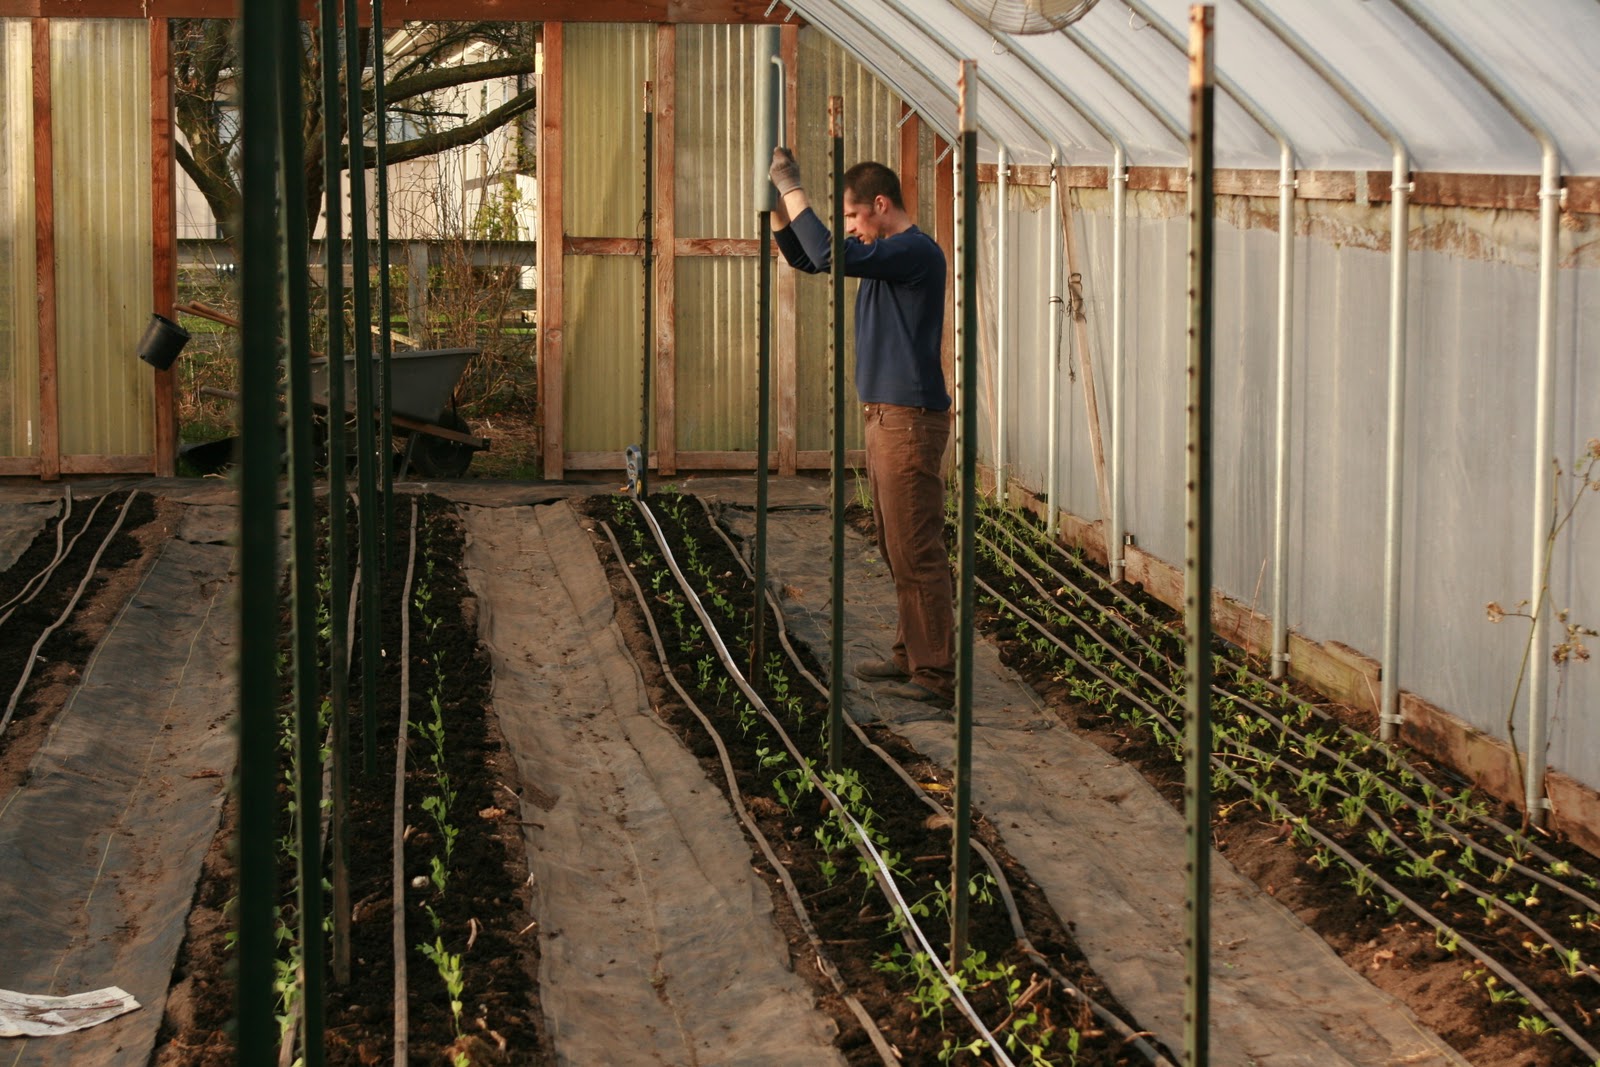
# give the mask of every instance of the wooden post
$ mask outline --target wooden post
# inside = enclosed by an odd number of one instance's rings
[[[797,276],[779,257],[775,285],[775,299],[771,336],[775,357],[778,404],[777,448],[778,470],[781,475],[793,475],[798,467],[797,431],[797,397],[798,383],[796,318]],[[780,29],[780,53],[784,67],[784,114],[780,118],[782,125],[781,144],[792,144],[796,125],[798,86],[797,70],[799,26],[787,22]]]
[[[538,262],[538,348],[540,365],[538,387],[542,417],[543,473],[548,480],[564,477],[564,441],[563,160],[563,23],[545,22],[542,29],[543,63],[540,89],[538,161],[540,204]]]
[[[59,398],[57,384],[57,324],[53,211],[53,163],[50,36],[48,18],[35,18],[32,23],[32,57],[35,178],[36,264],[39,323],[38,328],[40,448],[39,477],[48,482],[60,478]]]
[[[149,19],[151,87],[153,290],[154,311],[171,318],[177,294],[175,172],[172,79],[170,51],[170,25],[167,18]],[[160,477],[171,477],[176,473],[177,429],[174,382],[177,373],[172,368],[154,373],[155,428],[153,472]]]
[[[920,198],[919,153],[920,129],[920,119],[913,109],[902,102],[901,109],[901,123],[899,127],[899,155],[898,170],[905,209],[914,222],[918,217],[918,209]]]
[[[655,436],[658,474],[671,477],[677,473],[676,416],[676,294],[675,160],[676,26],[663,23],[657,31],[655,128],[654,132],[657,173],[654,235],[656,250],[654,277],[645,283],[655,285]]]

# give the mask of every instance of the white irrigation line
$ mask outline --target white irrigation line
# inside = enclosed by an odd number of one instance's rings
[[[900,894],[891,871],[871,841],[865,829],[854,818],[843,803],[811,769],[809,761],[802,755],[734,661],[694,590],[677,565],[661,529],[643,499],[633,498],[651,530],[667,564],[678,581],[724,665],[751,704],[777,732],[798,767],[802,769],[836,812],[846,820],[856,835],[858,848],[864,851],[876,867],[875,878],[885,890],[891,902],[949,989],[953,1001],[986,1042],[1002,1067],[1017,1067],[967,1000],[959,983],[944,966]]]

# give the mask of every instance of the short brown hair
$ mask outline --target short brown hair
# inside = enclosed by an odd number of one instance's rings
[[[870,203],[878,196],[884,196],[897,208],[904,210],[900,181],[895,172],[884,164],[869,161],[856,164],[846,171],[844,177],[844,188],[850,198],[861,203]]]

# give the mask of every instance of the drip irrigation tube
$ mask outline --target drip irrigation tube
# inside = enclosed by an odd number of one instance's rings
[[[720,734],[670,670],[663,669],[663,674],[680,699],[702,725],[718,753],[734,810],[781,882],[796,916],[814,951],[819,969],[824,973],[863,1028],[886,1067],[898,1067],[900,1060],[864,1007],[848,990],[841,974],[824,949],[822,940],[811,921],[803,899],[789,873],[744,805],[732,763]],[[666,665],[667,654],[653,617],[647,609],[645,595],[629,567],[620,566],[635,594],[661,662]],[[601,522],[619,563],[624,560],[623,552],[609,523]]]
[[[40,571],[27,581],[13,597],[0,606],[5,612],[0,618],[1,626],[14,614],[15,608],[32,601],[47,584],[50,577],[76,544],[92,523],[95,514],[106,497],[99,497],[89,516],[70,544],[63,547],[65,527],[71,512],[71,495],[69,486],[63,513],[57,523],[56,532],[56,551],[52,560]]]
[[[0,734],[4,733],[14,714],[22,693],[30,679],[42,645],[71,615],[95,573],[102,555],[120,530],[127,516],[129,506],[140,491],[132,490],[120,506],[118,517],[98,548],[72,597],[58,618],[43,631],[33,645],[26,665],[0,719]]]
[[[1038,966],[1047,971],[1064,991],[1085,1003],[1097,1018],[1143,1054],[1156,1067],[1171,1065],[1171,1061],[1146,1041],[1144,1032],[1135,1031],[1124,1021],[1082,990],[1050,963],[1029,938],[1004,869],[990,851],[979,841],[970,840],[969,845],[982,859],[995,881],[1019,947]],[[858,723],[845,716],[845,723],[863,747],[873,754],[906,785],[907,789],[935,813],[948,817],[951,812],[928,792],[902,764],[874,741]],[[807,681],[822,698],[831,701],[830,690],[804,664],[790,641],[779,601],[768,589],[765,596],[775,620],[778,639],[796,672]],[[700,499],[709,523],[744,570],[747,578],[754,578],[749,565],[720,522],[713,516],[707,503]]]
[[[399,718],[396,742],[393,822],[391,843],[393,864],[392,948],[394,959],[394,981],[393,1010],[395,1031],[393,1064],[397,1067],[406,1067],[408,1060],[408,1004],[407,945],[405,919],[406,887],[404,873],[405,779],[409,723],[410,649],[410,614],[411,592],[415,570],[418,505],[414,497],[412,503],[406,576],[402,590],[401,623]]]
[[[966,999],[960,985],[949,973],[935,952],[895,886],[893,875],[871,842],[868,834],[854,818],[843,803],[814,772],[785,730],[735,664],[713,623],[694,590],[681,571],[653,514],[644,500],[633,500],[651,529],[664,558],[698,617],[724,666],[754,708],[776,732],[798,767],[803,769],[815,787],[833,809],[852,828],[858,850],[863,850],[874,866],[875,876],[910,933],[920,943],[951,994],[951,999],[989,1046],[998,1061],[1006,1067],[1015,1065]]]
[[[1283,699],[1292,700],[1300,707],[1306,709],[1320,721],[1333,727],[1341,734],[1363,744],[1387,744],[1342,722],[1315,705],[1301,699],[1275,680],[1265,677],[1223,655],[1219,658],[1237,677],[1242,673],[1248,680],[1261,684]],[[1096,582],[1104,592],[1125,605],[1146,622],[1170,634],[1170,627],[1090,568],[1068,555],[1074,566]],[[1553,865],[1561,861],[1539,845],[1535,840],[1486,813],[1470,812],[1472,818],[1509,839],[1516,839],[1532,854]],[[1014,533],[990,518],[990,523],[1069,589],[1091,602],[1095,602],[1091,594],[1055,569]],[[1441,787],[1391,747],[1386,756],[1397,767],[1402,768],[1431,790],[1443,792]],[[1106,615],[1119,627],[1147,647],[1165,656],[1148,637],[1114,612]],[[1246,698],[1228,692],[1229,697],[1266,714],[1263,709]],[[1051,544],[1056,554],[1064,554],[1059,545]]]
[[[1436,929],[1455,939],[1456,944],[1493,971],[1585,1053],[1600,1059],[1572,1026],[1498,961],[1448,926],[1303,817],[1293,813],[1274,796],[1253,788],[1228,762],[1228,754],[1212,754],[1209,763],[1256,800],[1267,805],[1274,817],[1288,820],[1340,857],[1353,872],[1360,870],[1389,895]],[[1150,714],[1174,741],[1182,737],[1182,730],[1168,716],[1070,646],[1031,615],[1029,611],[978,580],[985,592],[1065,653],[1072,661],[1122,693],[1122,697]],[[1132,661],[1085,622],[1069,611],[1072,622],[1136,673],[1144,681],[1173,699],[1171,687]],[[1516,918],[1559,953],[1566,949],[1536,923],[1489,893],[1479,892],[1456,874],[1440,874],[1481,899],[1488,899]],[[1226,740],[1236,753],[1293,776],[1301,768],[1235,738]],[[1363,803],[1363,813],[1416,860],[1421,858],[1368,804]],[[1309,754],[1322,754],[1338,761],[1339,754],[1277,722],[1278,726],[1304,743]],[[1584,902],[1589,899],[1523,866],[1510,857],[1498,856],[1497,862],[1506,862]],[[1463,837],[1446,824],[1438,829],[1486,856],[1496,857],[1495,851]],[[1050,603],[1057,603],[1025,569],[1022,574]],[[1425,809],[1397,790],[1391,790],[1419,813]],[[1241,701],[1269,719],[1276,719],[1248,701]],[[1327,791],[1346,796],[1350,794],[1330,784]],[[1007,563],[1015,562],[1001,554]]]

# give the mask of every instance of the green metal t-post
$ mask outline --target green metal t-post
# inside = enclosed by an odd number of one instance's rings
[[[378,456],[382,457],[382,564],[385,572],[392,566],[395,523],[393,496],[393,448],[391,368],[392,354],[388,233],[386,156],[385,50],[384,45],[382,0],[372,0],[374,90],[376,203],[379,268],[379,405],[381,414]]]
[[[321,705],[317,640],[317,579],[310,370],[309,289],[306,260],[309,237],[305,200],[304,147],[301,123],[288,118],[302,114],[298,9],[293,5],[279,5],[283,41],[297,44],[281,48],[278,86],[282,113],[280,171],[284,240],[284,300],[288,324],[287,366],[291,528],[291,578],[293,693],[295,712],[295,768],[298,932],[302,965],[301,1061],[305,1067],[321,1067],[324,1061],[324,952],[321,826]]]
[[[277,87],[280,56],[285,46],[276,7],[263,4],[243,5],[239,30],[243,202],[259,208],[243,212],[240,222],[240,398],[241,461],[239,467],[239,792],[236,1021],[237,1063],[244,1067],[271,1067],[277,1060],[278,1028],[274,1011],[276,868],[275,844],[276,790],[277,621],[279,448],[277,438],[277,372],[282,325],[279,302],[279,267],[283,251],[278,215],[269,207],[277,200],[280,105]]]
[[[652,90],[650,81],[645,81],[643,93],[643,158],[644,162],[642,264],[643,328],[641,387],[641,418],[640,455],[636,494],[642,499],[648,496],[649,462],[651,446],[652,380],[654,340],[653,321],[653,295],[654,159]]]
[[[348,825],[349,732],[348,709],[348,611],[346,443],[344,430],[345,382],[343,374],[328,374],[328,528],[330,571],[330,633],[328,650],[332,728],[332,763],[333,941],[332,958],[334,981],[342,986],[350,981],[350,895]],[[325,214],[324,249],[328,368],[343,367],[344,345],[342,225],[341,102],[339,58],[340,42],[337,0],[318,0],[323,81],[322,89]]]
[[[1188,1067],[1206,1067],[1209,1061],[1210,895],[1211,794],[1210,790],[1211,724],[1210,720],[1212,512],[1211,466],[1213,275],[1213,8],[1196,4],[1190,8],[1189,85],[1190,106],[1188,380],[1186,470],[1185,624],[1187,657],[1185,676],[1186,729],[1184,742],[1187,875],[1185,1037],[1185,1061]]]
[[[753,617],[748,678],[753,685],[760,685],[765,667],[766,555],[768,524],[768,464],[770,448],[771,340],[771,213],[777,194],[768,177],[773,148],[778,142],[781,91],[782,65],[778,60],[779,40],[777,27],[758,28],[754,76],[756,88],[755,115],[757,132],[752,170],[752,199],[757,208],[758,272],[758,434],[756,460],[756,523],[753,564],[755,589],[752,607]]]
[[[377,773],[376,677],[381,623],[378,616],[378,524],[374,420],[376,408],[372,368],[370,290],[367,243],[362,76],[357,0],[345,0],[346,68],[352,262],[354,294],[353,333],[356,391],[361,599],[363,744],[364,772],[369,775]],[[330,365],[330,378],[337,372]]]
[[[830,402],[832,407],[830,443],[832,465],[831,480],[832,555],[830,585],[830,662],[828,746],[828,769],[834,773],[840,772],[843,728],[845,589],[844,571],[845,511],[850,495],[845,490],[845,428],[844,253],[842,96],[830,96],[828,105],[831,146],[832,180],[830,279],[831,358]]]
[[[952,881],[951,967],[959,967],[965,955],[968,940],[971,797],[974,594],[974,550],[977,462],[977,228],[978,206],[977,161],[977,61],[965,60],[960,64],[960,106],[962,229],[959,282],[962,287],[962,332],[960,353],[959,426],[959,521],[956,640],[956,755]]]

